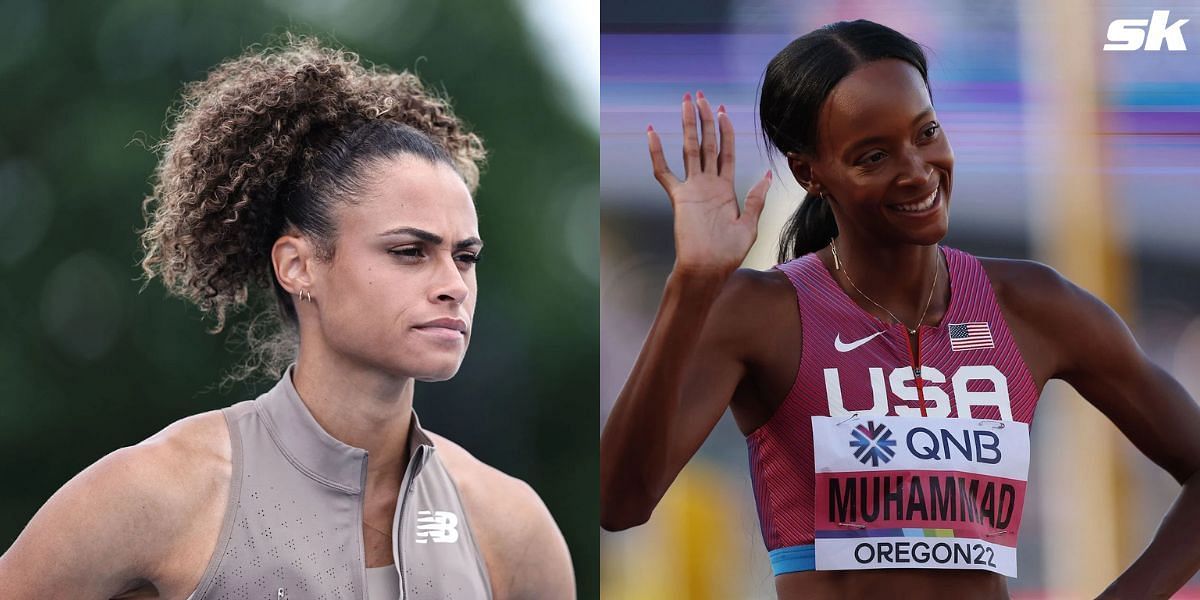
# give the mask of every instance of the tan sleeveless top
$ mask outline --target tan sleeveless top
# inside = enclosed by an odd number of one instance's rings
[[[320,427],[298,395],[291,379],[293,364],[273,388],[256,399],[222,409],[231,435],[233,471],[229,498],[217,547],[190,600],[368,599],[362,532],[363,493],[367,475],[367,451],[337,441]],[[369,600],[491,599],[491,589],[485,564],[472,532],[458,491],[414,411],[409,432],[410,460],[401,483],[392,529],[394,565],[399,577],[399,595],[383,598],[374,585]]]

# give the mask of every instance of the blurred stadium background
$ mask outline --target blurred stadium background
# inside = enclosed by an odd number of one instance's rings
[[[703,90],[711,100],[727,105],[738,133],[738,190],[743,193],[768,166],[777,169],[758,240],[745,265],[759,270],[773,266],[779,229],[804,195],[782,161],[771,162],[758,135],[755,94],[767,61],[796,36],[833,21],[869,18],[904,32],[928,48],[935,107],[957,156],[949,245],[980,255],[1040,259],[1117,308],[1148,355],[1200,399],[1200,210],[1196,192],[1200,182],[1200,4],[1176,2],[974,2],[931,0],[798,2],[794,0],[666,0],[655,3],[603,0],[601,26],[601,419],[606,418],[650,326],[673,255],[670,203],[650,174],[644,130],[650,122],[662,133],[675,171],[680,174],[679,99],[685,91]],[[1019,555],[1020,578],[1009,583],[1016,598],[1093,598],[1138,555],[1180,487],[1139,453],[1113,426],[1063,383],[1048,384],[1034,421],[1033,463]],[[749,481],[744,438],[727,415],[675,483],[646,526],[601,537],[602,596],[609,600],[664,598],[774,598],[773,582],[758,527]],[[1153,10],[1170,10],[1170,21],[1185,18],[1186,51],[1103,53],[1108,23],[1115,19],[1148,19]],[[1191,586],[1177,597],[1200,597]]]
[[[416,406],[428,428],[447,435],[490,464],[527,481],[541,494],[567,537],[582,598],[595,598],[598,586],[596,443],[573,432],[596,415],[598,326],[598,3],[543,0],[335,0],[42,2],[0,0],[0,254],[0,549],[6,549],[47,498],[68,479],[110,451],[139,441],[181,417],[254,397],[274,383],[259,381],[223,390],[215,385],[242,357],[233,335],[208,335],[197,311],[165,295],[157,281],[139,295],[137,227],[155,158],[142,144],[159,140],[166,111],[184,82],[203,78],[209,68],[286,28],[350,47],[368,61],[412,70],[451,96],[457,112],[483,136],[491,156],[476,199],[489,259],[481,266],[475,340],[458,377],[448,383],[418,386]]]

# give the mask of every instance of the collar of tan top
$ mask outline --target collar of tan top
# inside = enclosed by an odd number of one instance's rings
[[[363,460],[368,451],[344,443],[334,438],[320,426],[299,396],[292,380],[293,362],[276,385],[257,399],[258,413],[263,416],[270,434],[289,461],[308,476],[321,483],[350,494],[361,493]],[[412,411],[408,441],[410,457],[416,455],[416,449],[421,446],[433,447],[433,442],[421,427],[416,412]]]

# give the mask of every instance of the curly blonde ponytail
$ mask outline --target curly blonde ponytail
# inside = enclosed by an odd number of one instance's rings
[[[336,229],[331,216],[334,203],[350,201],[366,182],[364,168],[377,159],[408,153],[453,166],[474,192],[485,153],[481,140],[456,118],[448,102],[428,91],[414,74],[361,65],[356,53],[322,46],[316,39],[285,34],[280,43],[224,62],[209,73],[205,80],[186,85],[167,137],[155,147],[161,157],[154,176],[152,193],[142,202],[146,226],[140,237],[145,254],[141,264],[148,280],[159,276],[169,293],[184,298],[216,318],[213,334],[224,328],[228,314],[246,305],[258,293],[273,289],[276,302],[275,322],[266,327],[258,317],[247,328],[252,358],[235,380],[264,367],[276,375],[294,358],[296,317],[292,299],[274,280],[269,253],[274,241],[291,225],[313,238],[323,258],[331,257]]]

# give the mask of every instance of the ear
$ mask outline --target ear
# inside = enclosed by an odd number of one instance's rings
[[[292,295],[297,295],[303,290],[312,291],[314,279],[312,266],[315,261],[315,249],[309,239],[293,231],[286,234],[277,239],[271,250],[271,257],[274,273],[281,286]]]
[[[788,152],[786,156],[788,161],[789,168],[798,183],[808,192],[818,194],[822,193],[822,186],[815,176],[813,169],[813,160],[810,156],[792,152]]]

